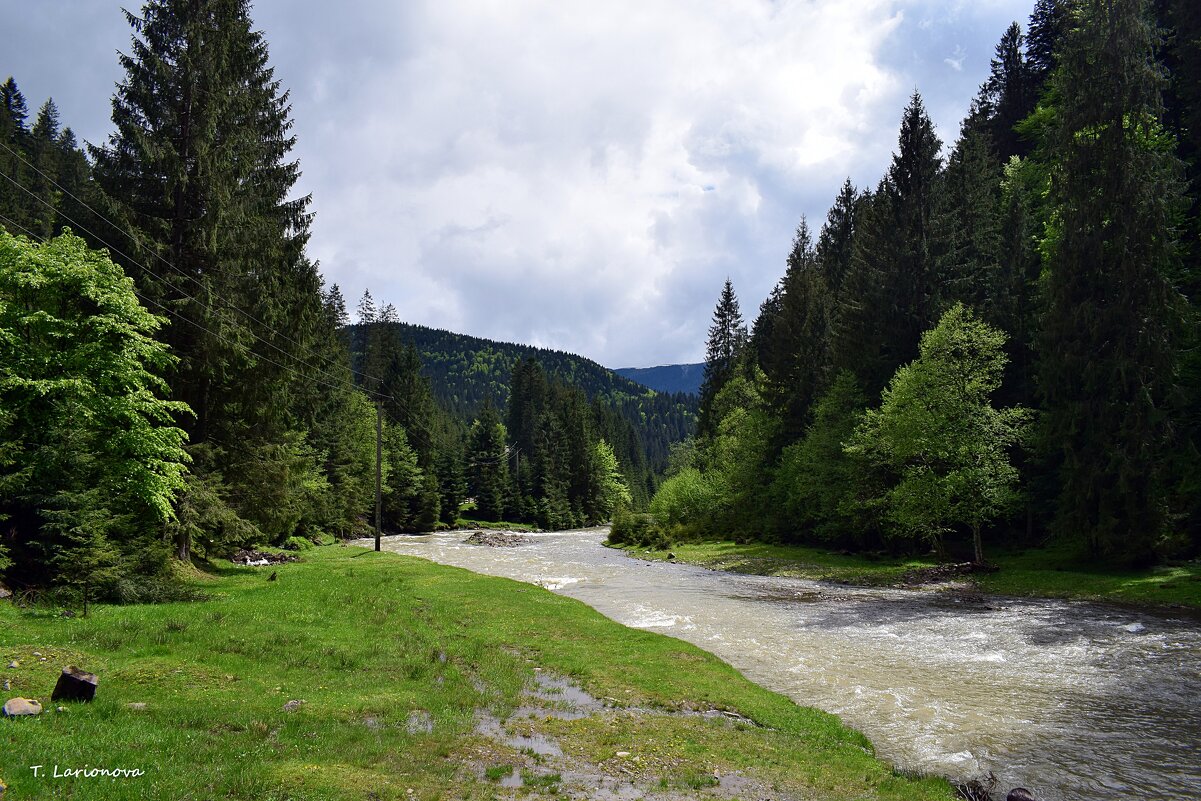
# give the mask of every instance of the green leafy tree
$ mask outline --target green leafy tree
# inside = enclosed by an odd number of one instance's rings
[[[1017,500],[1018,473],[1009,461],[1009,451],[1019,442],[1029,414],[1024,408],[994,409],[989,398],[1000,384],[1005,365],[1004,334],[977,319],[959,303],[944,315],[937,326],[922,337],[919,359],[899,369],[884,392],[879,409],[869,410],[848,446],[849,452],[862,454],[894,471],[900,479],[886,494],[887,517],[905,532],[924,535],[940,545],[944,533],[961,524],[972,531],[975,561],[984,561],[981,532],[983,526],[1013,508]]]
[[[131,281],[104,255],[88,249],[82,240],[67,233],[40,245],[0,232],[0,409],[0,443],[0,513],[15,540],[14,552],[26,582],[65,580],[93,585],[115,562],[114,548],[130,560],[140,551],[159,553],[163,526],[174,519],[172,504],[184,485],[186,436],[174,420],[190,413],[187,405],[162,399],[166,387],[160,375],[176,361],[155,337],[164,322],[140,306]]]
[[[612,447],[602,439],[596,443],[592,455],[593,480],[598,522],[610,519],[617,510],[631,506],[631,494]]]
[[[863,419],[868,403],[853,374],[843,370],[835,376],[830,386],[815,403],[813,421],[802,440],[785,449],[773,481],[772,493],[778,517],[775,527],[782,538],[793,541],[814,538],[823,542],[839,542],[845,545],[866,548],[878,544],[879,516],[868,501],[879,494],[880,476],[869,462],[857,454],[848,453],[844,447]]]

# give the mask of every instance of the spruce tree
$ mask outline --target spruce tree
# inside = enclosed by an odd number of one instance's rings
[[[990,66],[990,75],[981,92],[988,102],[990,117],[989,131],[992,144],[1000,159],[1004,160],[1013,155],[1026,155],[1030,145],[1015,131],[1015,126],[1030,114],[1037,100],[1036,81],[1033,69],[1026,59],[1024,51],[1024,40],[1020,26],[1014,21],[1006,31],[996,48],[996,52]]]
[[[715,431],[718,420],[712,419],[712,408],[714,399],[728,380],[733,376],[736,362],[747,342],[748,334],[731,281],[727,277],[715,309],[707,341],[704,379],[701,389],[700,407],[698,414],[698,434],[709,435]]]
[[[109,200],[108,215],[133,230],[117,246],[132,257],[123,264],[152,304],[173,314],[164,337],[181,362],[172,380],[173,395],[196,411],[195,419],[186,422],[193,446],[206,456],[196,466],[242,488],[232,493],[241,514],[265,525],[266,506],[252,488],[267,486],[306,450],[296,431],[296,387],[332,382],[324,369],[307,360],[317,335],[326,334],[316,266],[302,255],[310,221],[308,197],[289,198],[300,171],[288,154],[293,146],[288,98],[273,75],[263,34],[252,27],[247,0],[150,0],[139,15],[126,13],[134,34],[130,53],[119,56],[125,75],[112,101],[115,130],[104,147],[92,148],[97,178]],[[181,541],[178,555],[187,558],[188,544]]]
[[[939,190],[941,145],[919,95],[915,92],[903,114],[897,147],[888,174],[871,196],[864,199],[857,215],[850,267],[838,294],[832,349],[834,368],[853,371],[869,396],[880,391],[897,367],[915,358],[920,334],[932,325],[937,313],[934,216],[935,198]]]
[[[23,186],[27,185],[27,169],[21,158],[26,150],[29,132],[26,126],[28,110],[25,98],[11,75],[0,87],[0,146],[0,174]],[[7,180],[0,178],[0,215],[23,227],[28,227],[31,223],[28,197]],[[13,235],[19,234],[20,230],[12,230]],[[6,224],[0,219],[0,225]]]
[[[1061,484],[1056,525],[1061,533],[1082,538],[1095,555],[1128,562],[1148,561],[1166,524],[1163,456],[1170,428],[1164,409],[1176,368],[1180,299],[1171,282],[1177,263],[1175,218],[1182,200],[1172,140],[1160,123],[1162,76],[1155,59],[1156,32],[1145,0],[1087,0],[1079,4],[1078,25],[1065,37],[1053,81],[1056,118],[1048,145],[1051,153],[1053,216],[1045,248],[1048,255],[1047,306],[1040,342],[1042,395],[1045,409],[1045,443],[1058,454]]]
[[[821,391],[828,364],[828,296],[807,223],[803,218],[796,232],[782,286],[780,309],[765,346],[760,364],[766,377],[766,398],[779,420],[781,441],[777,443],[780,448],[800,437],[807,425],[811,404]]]
[[[1029,69],[1035,91],[1041,90],[1050,78],[1058,62],[1058,53],[1065,35],[1070,27],[1071,5],[1074,0],[1036,0],[1035,6],[1030,17],[1027,40],[1027,52]]]

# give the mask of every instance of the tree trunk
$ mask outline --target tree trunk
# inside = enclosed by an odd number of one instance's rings
[[[982,548],[982,541],[980,531],[980,526],[978,523],[973,525],[973,539],[975,555],[975,562],[978,564],[983,564],[984,560]]]
[[[179,525],[175,537],[175,547],[176,551],[175,555],[178,560],[186,563],[190,561],[190,534],[186,526]]]

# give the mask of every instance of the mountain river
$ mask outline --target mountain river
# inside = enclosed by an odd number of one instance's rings
[[[961,603],[948,594],[895,589],[845,587],[798,579],[738,575],[667,562],[646,562],[601,545],[608,529],[528,535],[531,543],[511,549],[465,545],[465,532],[384,538],[383,549],[532,583],[583,601],[623,625],[661,632],[696,644],[726,660],[754,682],[808,705],[834,713],[869,736],[881,757],[901,767],[968,779],[996,774],[1001,795],[1012,786],[1026,786],[1044,801],[1201,799],[1201,621],[1196,614],[1136,610],[1088,603],[989,597],[984,603]]]

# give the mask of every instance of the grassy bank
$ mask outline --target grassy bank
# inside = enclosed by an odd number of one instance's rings
[[[1057,547],[985,554],[1000,569],[994,573],[973,575],[971,580],[980,591],[1004,595],[1085,599],[1128,604],[1169,605],[1201,608],[1201,564],[1195,562],[1185,565],[1134,570],[1090,567],[1068,548]],[[867,586],[906,584],[923,570],[938,565],[934,558],[878,558],[834,553],[819,548],[721,542],[678,543],[669,550],[648,551],[634,546],[626,549],[643,558],[666,559],[671,552],[677,561],[740,573],[789,576]]]
[[[800,707],[749,682],[720,660],[676,639],[621,627],[581,603],[519,583],[389,554],[335,546],[305,552],[304,562],[261,568],[222,567],[194,579],[208,601],[140,607],[94,607],[89,619],[64,617],[56,610],[23,610],[0,602],[0,674],[12,687],[4,696],[40,697],[47,710],[37,718],[0,719],[0,776],[9,787],[9,798],[138,799],[410,799],[511,797],[586,798],[601,780],[655,797],[718,797],[950,799],[953,793],[943,780],[906,778],[871,756],[867,741],[829,715]],[[565,676],[601,703],[581,718],[529,705],[533,676]],[[100,675],[97,700],[58,712],[48,698],[60,669],[70,663]],[[89,767],[142,770],[136,778],[52,778],[55,765],[61,771]],[[481,718],[501,721],[500,736],[480,724]]]

